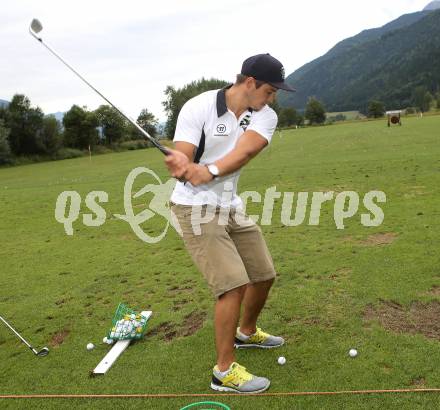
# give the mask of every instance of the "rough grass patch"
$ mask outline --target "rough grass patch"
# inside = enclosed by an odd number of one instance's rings
[[[206,316],[206,312],[202,311],[193,311],[193,312],[185,316],[182,326],[181,333],[182,336],[189,336],[197,332],[203,326]]]
[[[426,295],[437,296],[439,296],[440,298],[440,286],[434,285],[427,293],[426,291]]]
[[[329,278],[333,280],[336,280],[346,278],[352,273],[352,269],[350,268],[341,268],[330,274]]]
[[[176,333],[176,325],[171,322],[164,322],[150,330],[146,333],[146,336],[154,336],[158,335],[163,339],[168,341],[173,339],[175,337]]]
[[[390,244],[394,242],[398,235],[395,233],[390,233],[392,232],[388,233],[381,233],[375,234],[368,236],[366,240],[359,242],[362,244],[368,246],[372,246],[385,245]]]
[[[69,335],[71,330],[65,329],[62,330],[54,334],[51,339],[49,343],[49,345],[53,347],[57,347],[61,345]]]
[[[174,311],[178,311],[184,307],[185,305],[189,303],[189,300],[187,299],[183,299],[181,300],[177,300],[173,301],[173,306],[172,310]]]
[[[426,386],[426,382],[425,378],[421,377],[417,377],[419,378],[412,379],[410,384],[417,387],[418,388],[424,388]]]
[[[173,297],[180,294],[185,293],[189,293],[193,292],[194,288],[191,286],[185,285],[187,286],[180,286],[174,285],[170,287],[167,290],[168,295]]]
[[[436,301],[431,302],[426,304],[419,301],[413,301],[408,308],[403,306],[398,303],[391,301],[381,301],[378,306],[368,305],[364,312],[363,317],[365,321],[378,320],[381,325],[387,330],[397,333],[422,334],[428,338],[440,340],[440,303]]]
[[[178,337],[185,337],[190,336],[194,334],[203,326],[206,316],[206,312],[202,311],[194,311],[189,314],[185,316],[183,321],[180,326],[171,322],[164,322],[147,332],[147,336],[154,336],[158,335],[162,339],[166,341],[170,341]]]

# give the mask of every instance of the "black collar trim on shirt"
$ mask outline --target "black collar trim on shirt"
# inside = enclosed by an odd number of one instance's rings
[[[225,114],[228,110],[226,104],[226,90],[232,87],[233,84],[229,84],[223,88],[218,91],[217,96],[216,105],[218,118]]]
[[[228,110],[226,103],[226,90],[232,87],[233,84],[229,84],[223,88],[218,91],[217,96],[216,105],[218,118],[224,115]],[[252,113],[253,109],[248,107],[248,111]]]

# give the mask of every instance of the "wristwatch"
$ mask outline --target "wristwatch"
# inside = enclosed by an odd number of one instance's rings
[[[217,178],[219,175],[219,171],[218,167],[214,164],[209,164],[208,166],[207,164],[208,171],[213,175],[213,179]]]

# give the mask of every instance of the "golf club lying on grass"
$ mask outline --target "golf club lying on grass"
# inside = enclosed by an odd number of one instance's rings
[[[0,320],[18,337],[19,337],[21,341],[29,347],[36,356],[44,356],[48,355],[49,351],[48,347],[44,347],[39,351],[38,351],[25,340],[2,316],[0,316]]]
[[[154,146],[160,150],[163,154],[168,155],[169,151],[156,140],[152,137],[141,127],[132,119],[110,101],[99,91],[94,87],[74,69],[43,41],[37,34],[42,31],[43,27],[41,23],[38,19],[33,19],[30,25],[29,30],[30,34],[49,50],[52,54],[56,57],[73,72],[84,82],[98,94],[108,103],[141,132]]]

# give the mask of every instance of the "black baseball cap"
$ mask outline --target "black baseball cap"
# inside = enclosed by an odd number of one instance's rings
[[[284,68],[280,61],[267,53],[265,54],[260,54],[249,57],[243,63],[241,73],[243,75],[255,78],[255,79],[269,84],[276,88],[288,91],[297,91],[286,83],[285,82],[285,73]]]

